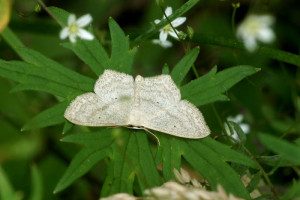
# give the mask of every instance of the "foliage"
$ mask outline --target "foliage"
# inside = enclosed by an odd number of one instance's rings
[[[117,22],[110,16],[108,20],[109,35],[101,35],[97,29],[91,26],[88,30],[98,37],[91,41],[79,40],[75,43],[63,42],[59,54],[69,56],[82,66],[70,70],[70,63],[57,59],[38,49],[23,44],[13,27],[8,27],[0,34],[6,43],[23,60],[0,58],[0,77],[14,81],[9,83],[13,95],[18,95],[20,91],[33,96],[27,103],[27,107],[34,103],[37,94],[38,104],[44,105],[46,100],[51,105],[44,109],[39,109],[24,117],[15,126],[11,121],[10,113],[16,103],[5,96],[1,101],[1,115],[6,116],[1,125],[8,136],[11,132],[14,137],[3,136],[3,142],[0,141],[0,150],[6,150],[0,153],[0,199],[22,199],[10,182],[14,164],[9,163],[10,158],[26,164],[30,161],[37,162],[31,169],[31,193],[24,192],[31,200],[61,198],[67,194],[69,198],[80,198],[96,188],[96,198],[124,192],[138,196],[144,196],[143,190],[157,186],[174,178],[173,169],[185,166],[208,181],[210,190],[217,190],[219,184],[228,192],[245,199],[253,199],[251,192],[255,191],[263,179],[272,192],[268,194],[274,198],[280,198],[269,175],[284,167],[299,174],[298,168],[300,157],[298,122],[289,115],[283,121],[275,119],[280,112],[265,105],[260,108],[266,97],[261,95],[255,86],[271,83],[276,95],[286,95],[276,91],[276,87],[287,88],[291,74],[287,70],[283,77],[274,75],[274,80],[263,80],[260,70],[276,74],[268,66],[266,59],[271,58],[281,62],[281,68],[286,68],[283,62],[299,66],[300,56],[270,47],[262,46],[257,50],[257,60],[253,60],[252,55],[243,54],[243,44],[230,37],[195,32],[192,38],[186,39],[188,45],[181,59],[172,58],[167,65],[164,60],[158,68],[165,74],[169,74],[180,89],[182,98],[201,108],[212,130],[212,136],[197,140],[186,139],[155,132],[162,145],[158,146],[145,131],[125,128],[90,128],[72,125],[63,118],[64,110],[77,95],[93,91],[95,81],[107,68],[133,75],[137,71],[142,73],[148,70],[136,69],[136,58],[143,54],[142,62],[146,66],[150,59],[155,59],[155,49],[150,50],[153,55],[144,52],[146,40],[155,34],[171,20],[186,14],[199,4],[199,0],[191,0],[184,3],[167,19],[139,34],[127,36]],[[233,141],[225,133],[223,122],[230,109],[234,110],[232,103],[245,110],[251,122],[259,127],[248,135],[242,133],[242,142]],[[222,49],[230,58],[222,58],[225,64],[230,63],[226,70],[222,65],[200,69],[198,57],[202,57],[199,46],[190,47],[192,41],[199,45],[206,44],[215,46],[204,48],[209,51],[217,47],[228,47],[239,51],[241,55],[227,53],[228,49]],[[25,134],[32,135],[32,143],[20,142],[16,144],[23,149],[23,154],[15,153],[16,145],[12,143],[16,138],[21,127]],[[300,182],[296,177],[291,187],[280,195],[284,199],[299,197]],[[57,7],[49,7],[49,11],[57,19],[66,25],[69,13]],[[290,89],[288,96],[292,96],[296,114],[299,118],[299,103],[297,89]],[[264,127],[260,127],[257,121],[262,119],[271,121]],[[289,142],[286,136],[295,131],[294,143]],[[247,186],[240,178],[245,175],[251,178]],[[233,124],[235,131],[242,132],[237,124]],[[75,194],[69,194],[67,187],[74,189]],[[66,134],[59,144],[60,132]],[[192,74],[196,69],[205,75]],[[49,170],[56,175],[49,178]],[[23,108],[18,108],[20,112],[28,112]],[[257,147],[264,148],[265,152],[259,151]],[[8,92],[0,88],[3,94],[8,94]],[[47,158],[41,162],[41,159],[45,154]],[[5,110],[10,101],[12,106]],[[277,80],[282,81],[282,85],[278,85]],[[56,125],[64,124],[63,128]],[[17,174],[19,181],[22,176]],[[43,173],[43,177],[40,173],[38,167]],[[33,118],[27,119],[35,113]],[[81,196],[75,197],[78,192]],[[77,58],[71,57],[76,54]],[[44,131],[45,135],[39,134]]]

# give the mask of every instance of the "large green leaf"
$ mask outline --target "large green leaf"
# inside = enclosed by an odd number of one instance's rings
[[[282,159],[288,160],[290,163],[296,165],[300,165],[300,147],[296,145],[283,140],[273,136],[265,134],[262,134],[258,136],[263,145],[274,152],[282,156]]]
[[[73,81],[73,85],[79,89],[84,90],[90,91],[91,87],[94,83],[94,80],[90,78],[84,76],[67,68],[53,60],[45,56],[38,52],[28,48],[26,48],[12,32],[9,28],[7,28],[3,31],[2,35],[5,40],[16,52],[22,59],[28,63],[32,64],[43,70],[47,70],[47,73],[39,73],[41,76],[50,78],[51,77],[46,75],[51,71],[52,74],[49,74],[55,78],[54,74],[56,74],[56,76],[63,77],[63,79],[59,78],[65,81],[65,84],[67,81],[70,85]]]
[[[242,80],[242,79],[259,71],[260,69],[249,66],[235,66],[224,70],[216,74],[217,69],[215,66],[210,72],[203,76],[197,79],[190,82],[182,87],[181,90],[182,98],[188,100],[195,105],[198,106],[214,102],[215,101],[223,101],[229,99],[224,95],[222,94],[238,82]]]
[[[294,184],[290,187],[289,188],[286,192],[282,197],[281,199],[284,200],[290,200],[295,198],[296,200],[297,196],[299,199],[300,193],[300,181],[298,180],[297,182],[293,183]]]
[[[132,67],[134,56],[137,50],[137,48],[130,49],[129,42],[129,37],[125,35],[123,31],[115,21],[112,17],[109,20],[109,27],[111,36],[112,48],[110,62],[109,68],[118,71],[130,74],[132,73]]]
[[[175,168],[179,169],[182,157],[186,159],[194,169],[198,171],[203,177],[209,181],[210,184],[214,189],[219,183],[228,191],[242,197],[248,198],[249,194],[241,182],[237,173],[226,162],[231,162],[240,164],[257,169],[256,163],[248,157],[238,152],[231,149],[225,145],[215,141],[209,137],[204,138],[200,140],[188,140],[162,134],[159,137],[161,145],[157,154],[162,157],[157,160],[157,164],[161,162],[163,167],[163,174],[165,181],[175,178],[173,172],[174,167]],[[235,188],[231,186],[235,184]]]
[[[23,126],[22,131],[45,127],[54,125],[62,123],[65,121],[64,116],[65,109],[66,109],[70,102],[66,101],[62,102],[61,102],[50,108],[43,111],[34,117]]]
[[[37,90],[50,93],[51,94],[67,98],[74,97],[84,92],[78,88],[79,86],[76,82],[70,83],[72,82],[67,81],[59,74],[47,68],[43,68],[30,64],[18,61],[8,61],[0,60],[0,76],[6,78],[19,82],[20,84],[13,89],[13,91],[28,90],[28,89],[33,90]]]
[[[180,85],[188,72],[192,66],[196,59],[199,53],[200,49],[199,47],[196,47],[181,59],[175,66],[170,74],[177,86],[181,86]]]
[[[94,165],[105,158],[109,158],[108,171],[104,185],[101,192],[101,196],[105,196],[119,192],[133,193],[133,182],[136,174],[141,190],[151,187],[159,185],[161,181],[154,162],[145,133],[134,132],[128,129],[118,129],[111,131],[105,129],[97,133],[86,133],[71,135],[64,138],[63,141],[84,145],[84,147],[75,157],[72,161],[71,164],[59,182],[55,190],[55,192],[61,191],[68,186],[78,178],[89,171]]]

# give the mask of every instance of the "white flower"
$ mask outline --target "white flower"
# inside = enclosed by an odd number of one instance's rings
[[[100,198],[100,200],[136,200],[137,198],[133,196],[126,193],[117,193],[119,194],[115,194],[113,195],[108,197]]]
[[[228,116],[227,121],[230,121],[235,123],[238,124],[245,134],[249,133],[250,129],[250,126],[248,124],[244,123],[242,123],[243,119],[244,118],[242,114],[240,114],[235,117]],[[231,126],[229,129],[229,127],[227,123],[224,123],[224,126],[227,134],[230,135],[231,135],[235,140],[240,141],[239,137],[237,133],[234,129],[235,128]],[[232,136],[231,133],[230,129],[231,127],[231,129],[233,133]]]
[[[70,14],[70,15],[68,18],[68,26],[63,28],[60,33],[60,39],[66,39],[68,36],[72,43],[75,43],[76,42],[76,38],[77,36],[81,38],[82,39],[89,40],[93,40],[94,38],[94,36],[89,32],[83,29],[81,29],[91,23],[92,19],[91,15],[89,14],[84,15],[77,20],[76,21],[76,17],[74,14]]]
[[[151,41],[155,44],[158,44],[164,48],[168,48],[173,46],[172,42],[168,41],[169,40],[162,41],[158,39],[155,39]]]
[[[167,25],[161,29],[160,30],[159,40],[161,41],[160,43],[156,42],[156,44],[160,44],[164,47],[170,47],[170,43],[171,44],[169,41],[166,43],[168,35],[170,35],[175,38],[178,39],[177,35],[176,34],[170,24]],[[186,21],[186,17],[179,17],[177,18],[171,22],[172,26],[175,28],[179,26],[185,22]],[[171,7],[167,7],[165,11],[165,13],[167,17],[171,15],[172,13],[172,9]],[[157,19],[154,21],[156,25],[157,24],[158,24],[162,21]],[[165,16],[162,18],[165,19]],[[178,32],[177,29],[176,32]]]
[[[179,183],[180,182],[181,184],[185,184],[190,183],[191,179],[189,173],[185,170],[182,168],[181,167],[180,172],[175,168],[174,167],[173,172],[175,176]]]
[[[249,15],[239,26],[237,30],[237,37],[243,40],[246,49],[251,52],[255,51],[257,47],[257,41],[262,41],[260,42],[268,43],[272,42],[275,38],[275,34],[271,27],[274,23],[275,19],[272,16],[268,15]]]

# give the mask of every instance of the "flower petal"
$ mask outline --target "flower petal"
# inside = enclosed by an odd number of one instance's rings
[[[157,19],[153,22],[156,24],[158,24],[162,21],[161,20]]]
[[[71,26],[76,20],[76,16],[74,14],[70,14],[68,18],[68,26]]]
[[[245,38],[244,43],[246,49],[250,52],[254,52],[256,50],[257,46],[257,45],[256,41],[254,37],[247,37],[249,38]]]
[[[266,29],[262,29],[258,31],[257,35],[257,39],[261,41],[262,42],[268,43],[272,42],[275,38],[275,35],[272,29],[268,28],[264,28]]]
[[[172,7],[167,7],[165,11],[166,16],[170,16],[172,13]],[[164,18],[165,18],[165,17],[164,16]]]
[[[60,33],[60,39],[62,39],[62,40],[67,38],[69,34],[69,29],[70,28],[66,27],[62,29]]]
[[[92,16],[89,14],[88,14],[81,16],[76,22],[77,26],[79,27],[83,27],[91,23],[92,19]]]
[[[186,21],[186,17],[181,17],[177,18],[170,23],[173,25],[173,27],[177,27],[184,23]]]
[[[173,46],[172,42],[171,42],[167,40],[163,42],[162,41],[160,45],[164,48],[168,48]]]
[[[166,41],[168,34],[167,32],[163,31],[161,31],[159,37],[160,41],[162,42]]]
[[[177,35],[172,28],[168,33],[169,35],[177,39],[179,39]],[[177,33],[179,32],[175,29]]]
[[[79,29],[77,35],[82,39],[89,40],[93,40],[94,38],[94,36],[89,32],[83,29]]]
[[[76,43],[76,35],[75,34],[71,34],[70,36],[69,34],[69,38],[71,42],[72,43]]]

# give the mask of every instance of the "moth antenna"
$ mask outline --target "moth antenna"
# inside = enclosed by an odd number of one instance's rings
[[[158,146],[160,146],[160,141],[158,137],[153,133],[144,127],[143,128],[144,130],[154,136],[158,142]]]

